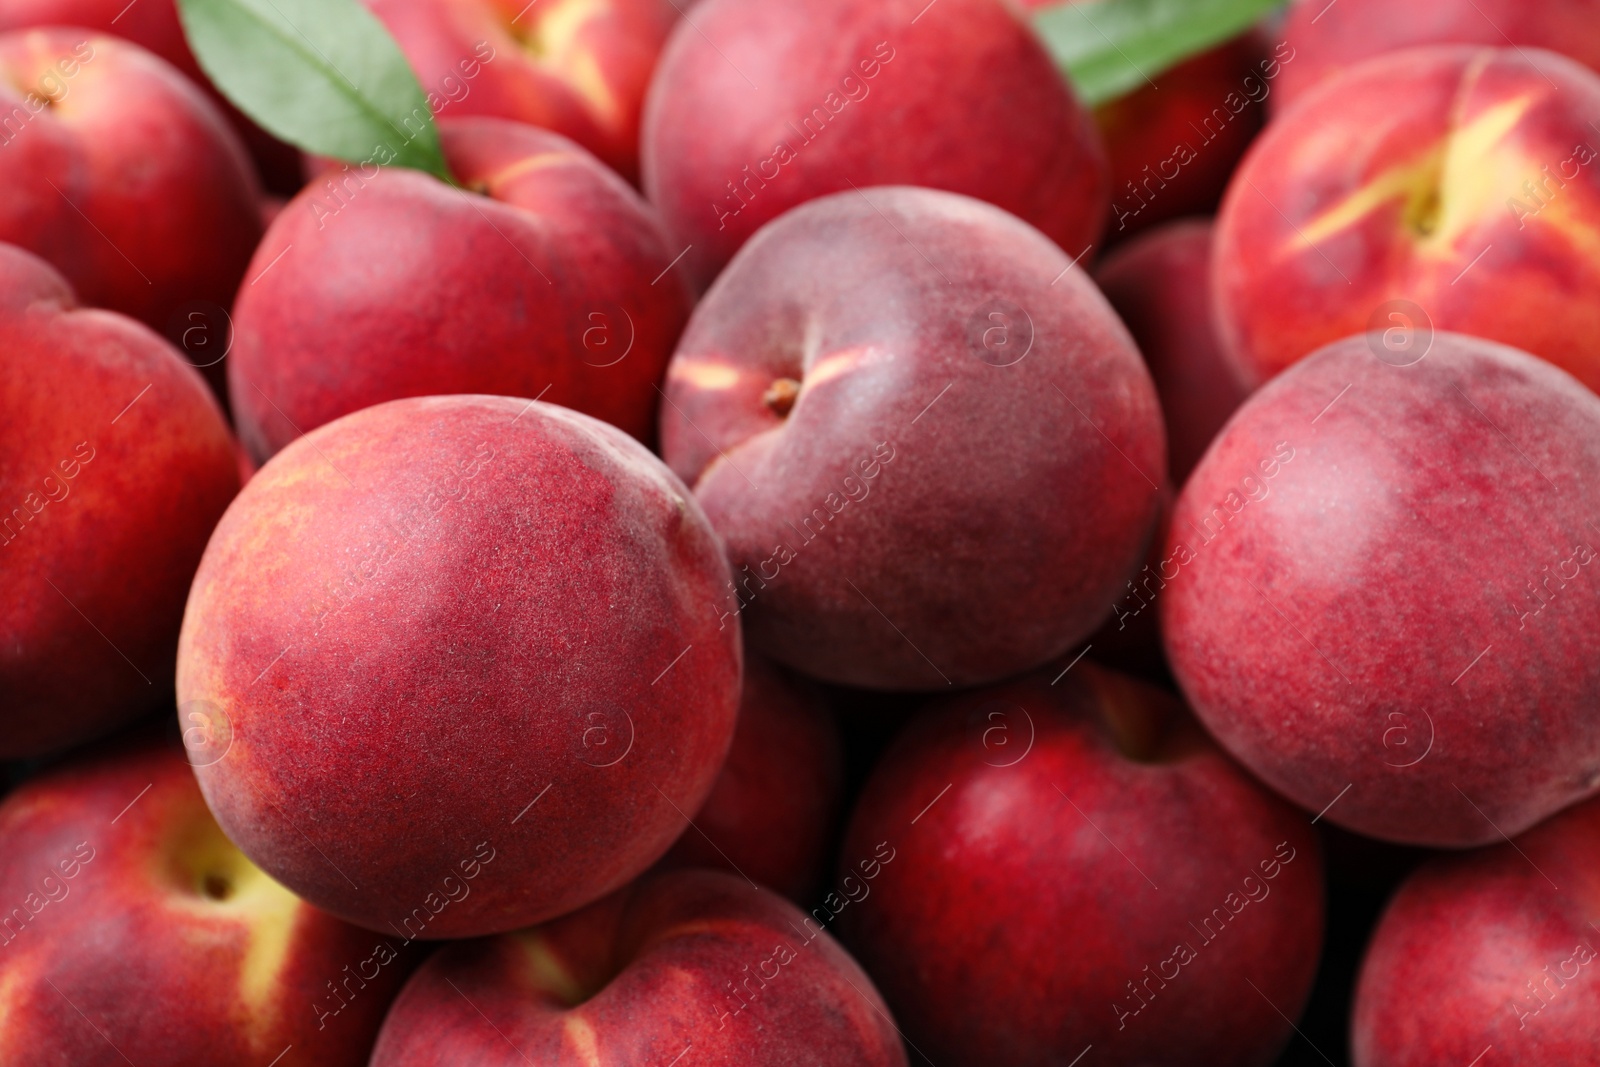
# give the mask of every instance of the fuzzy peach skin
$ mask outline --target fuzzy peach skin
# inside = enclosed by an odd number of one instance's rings
[[[372,1067],[437,1067],[463,1063],[510,1067],[534,1063],[670,1064],[675,1058],[709,1067],[905,1067],[906,1055],[892,1020],[868,977],[825,931],[783,899],[721,871],[683,871],[649,878],[547,926],[446,946],[409,981],[387,1019],[372,1058]]]
[[[982,683],[1037,666],[1089,633],[1106,613],[1151,536],[1164,470],[1164,441],[1153,387],[1124,328],[1080,269],[1038,231],[991,205],[945,192],[892,186],[851,191],[809,203],[769,225],[746,246],[699,305],[670,366],[662,411],[662,455],[695,492],[724,540],[736,575],[721,608],[730,627],[742,618],[752,647],[797,670],[833,682],[878,689],[925,689]]]
[[[1100,238],[1111,184],[1105,154],[1093,122],[1018,11],[994,0],[885,0],[702,0],[671,36],[646,99],[642,148],[644,187],[686,254],[685,262],[701,289],[760,226],[800,203],[828,194],[873,185],[914,184],[955,191],[994,203],[1033,224],[1075,256]]]
[[[1539,1064],[1543,1067],[1585,1067],[1600,1059],[1600,984],[1592,980],[1600,966],[1600,937],[1594,926],[1594,902],[1600,895],[1600,802],[1590,801],[1566,811],[1509,842],[1463,855],[1434,857],[1410,877],[1391,900],[1369,944],[1357,988],[1350,1038],[1356,1067],[1454,1067],[1481,1056],[1483,1062]]]
[[[633,183],[638,181],[640,120],[644,97],[659,54],[679,15],[673,0],[509,0],[362,0],[387,26],[405,52],[437,114],[499,116],[550,129],[577,141]]]
[[[13,246],[0,244],[0,558],[0,759],[35,756],[87,740],[170,699],[175,649],[185,596],[210,532],[240,485],[232,438],[204,382],[162,339],[121,314],[79,308],[67,282],[47,263]]]
[[[630,187],[577,145],[553,133],[499,119],[465,118],[439,123],[445,153],[465,192],[419,172],[373,166],[350,167],[312,183],[279,213],[258,250],[234,311],[234,347],[228,362],[229,388],[242,439],[259,460],[333,418],[386,400],[445,393],[489,393],[540,398],[602,418],[644,441],[653,438],[658,383],[692,304],[654,213]]]
[[[1381,55],[1316,88],[1259,139],[1232,184],[1217,221],[1213,257],[1219,327],[1245,381],[1257,384],[1321,346],[1361,331],[1418,325],[1472,334],[1524,349],[1565,368],[1592,388],[1600,387],[1600,361],[1592,341],[1600,326],[1600,138],[1590,124],[1600,112],[1600,76],[1570,59],[1533,50],[1443,46]],[[1387,303],[1398,299],[1416,307],[1397,311]]]
[[[250,153],[262,178],[275,192],[292,193],[299,185],[300,154],[296,149],[265,132],[220,94],[201,70],[188,46],[174,0],[59,0],[7,0],[0,8],[0,32],[46,26],[76,26],[132,41],[167,61],[200,87],[221,110]]]
[[[180,746],[139,740],[100,748],[26,782],[0,806],[0,1017],[0,1060],[47,1067],[124,1067],[128,1063],[191,1067],[230,1063],[304,1067],[364,1066],[384,1013],[417,957],[315,909],[272,880],[232,845],[209,814]]]
[[[53,27],[0,34],[0,189],[0,240],[20,245],[50,261],[67,277],[85,303],[124,312],[159,331],[170,331],[173,317],[190,301],[228,305],[261,234],[257,181],[238,138],[206,95],[166,62],[132,43],[80,29]]]
[[[1180,487],[1221,428],[1246,395],[1223,348],[1214,325],[1211,274],[1212,224],[1205,220],[1191,219],[1173,222],[1151,230],[1116,249],[1095,271],[1094,278],[1134,337],[1155,381],[1165,419],[1168,447],[1168,470]]]
[[[1057,1067],[1092,1048],[1095,1062],[1110,1065],[1265,1067],[1281,1050],[1311,990],[1322,933],[1322,870],[1317,839],[1307,820],[1246,776],[1207,739],[1176,700],[1163,692],[1081,662],[1052,686],[1053,671],[940,701],[908,726],[873,773],[858,803],[841,855],[840,934],[874,976],[914,1050],[940,1067]]]
[[[1434,0],[1424,3],[1395,4],[1390,0],[1303,0],[1292,7],[1279,35],[1295,49],[1297,59],[1284,75],[1274,107],[1289,107],[1319,84],[1369,57],[1409,47],[1450,44],[1547,49],[1567,55],[1594,70],[1600,70],[1600,3],[1592,0]]]
[[[1349,829],[1381,839],[1439,847],[1477,846],[1520,831],[1600,788],[1600,661],[1592,652],[1600,623],[1600,400],[1565,373],[1524,353],[1472,337],[1440,333],[1421,361],[1397,367],[1379,335],[1350,338],[1311,356],[1246,400],[1189,480],[1176,507],[1157,605],[1172,670],[1206,726],[1240,761],[1283,795]]]
[[[597,420],[553,405],[503,397],[455,396],[400,400],[364,410],[314,431],[261,468],[223,518],[197,574],[186,612],[178,665],[179,714],[199,713],[232,739],[224,755],[196,771],[221,826],[263,869],[319,906],[362,925],[415,938],[465,937],[517,928],[581,907],[635,877],[664,853],[711,789],[734,732],[742,652],[737,628],[719,627],[718,602],[730,575],[715,538],[688,490],[636,441]]]
[[[828,862],[842,802],[843,760],[839,731],[827,703],[813,685],[754,656],[747,655],[738,723],[727,760],[706,802],[658,867],[664,869],[690,866],[726,869],[747,877],[800,904],[820,885]]]

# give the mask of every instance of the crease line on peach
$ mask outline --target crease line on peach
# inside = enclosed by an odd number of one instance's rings
[[[947,685],[953,685],[949,678],[910,640],[900,628],[896,625],[850,579],[846,578],[846,582],[886,621],[906,642],[911,647],[945,680]]]
[[[1456,783],[1452,782],[1453,787],[1500,835],[1527,863],[1559,892],[1559,888],[1553,880],[1527,856],[1511,837],[1506,834]]]
[[[739,868],[708,835],[695,824],[694,820],[687,816],[679,806],[659,786],[652,782],[652,787],[685,819],[686,823],[704,838],[730,866],[734,870],[750,884],[752,888],[759,888],[754,881]]]
[[[293,1047],[291,1043],[284,1048],[271,1062],[267,1067],[274,1067],[287,1053]]]
[[[1134,863],[1120,847],[1100,828],[1087,815],[1058,785],[1052,782],[1052,786],[1105,841],[1148,883],[1159,893],[1159,888],[1139,866]]]
[[[100,630],[77,605],[70,600],[47,576],[41,575],[48,584],[72,607],[97,634],[133,668],[148,685],[154,685],[151,681],[137,665]]]

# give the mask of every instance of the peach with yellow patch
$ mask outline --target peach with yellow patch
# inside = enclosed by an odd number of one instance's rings
[[[67,1063],[87,1067],[153,1063],[187,1067],[224,1063],[274,1063],[279,1067],[353,1067],[364,1064],[384,1012],[412,965],[399,940],[392,938],[382,966],[373,961],[378,938],[315,910],[257,868],[224,836],[207,809],[180,747],[144,740],[100,749],[24,785],[0,809],[0,1010],[0,1062]]]
[[[724,872],[682,871],[643,880],[578,912],[541,927],[447,946],[425,964],[399,996],[373,1052],[372,1067],[435,1067],[447,1064],[517,1067],[524,1064],[695,1064],[704,1067],[778,1067],[802,1062],[820,1067],[903,1067],[907,1060],[894,1024],[868,976],[815,920],[775,895]]]
[[[1600,359],[1592,340],[1600,328],[1600,133],[1590,122],[1600,111],[1600,76],[1571,60],[1543,51],[1444,46],[1381,55],[1315,88],[1268,130],[1242,166],[1219,215],[1213,262],[1219,325],[1232,358],[1246,381],[1256,385],[1325,344],[1367,330],[1390,331],[1394,362],[1410,361],[1422,348],[1407,331],[1446,330],[1468,333],[1526,349],[1600,388]]]
[[[631,181],[637,181],[639,126],[643,99],[660,50],[678,15],[671,0],[446,0],[364,0],[396,38],[419,77],[435,113],[508,118],[551,129],[577,141]]]

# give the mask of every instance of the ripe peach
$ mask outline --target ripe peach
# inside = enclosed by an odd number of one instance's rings
[[[1067,1065],[1089,1048],[1099,1064],[1264,1067],[1281,1049],[1310,991],[1322,934],[1322,873],[1316,834],[1306,819],[1249,779],[1208,740],[1175,698],[1082,662],[1053,683],[1050,672],[941,701],[910,724],[874,772],[858,804],[842,851],[844,900],[836,902],[843,935],[882,989],[914,1050],[942,1067]]]
[[[1600,76],[1570,59],[1534,50],[1442,46],[1392,53],[1367,61],[1309,93],[1290,114],[1270,126],[1241,166],[1218,217],[1213,260],[1219,323],[1225,343],[1247,382],[1257,384],[1323,345],[1366,330],[1392,330],[1402,345],[1411,331],[1450,330],[1501,341],[1552,361],[1592,387],[1600,387],[1600,361],[1592,341],[1600,324],[1600,154],[1591,121],[1600,111]]]
[[[1101,236],[1108,201],[1109,175],[1103,147],[1089,116],[1018,11],[992,0],[783,0],[702,0],[670,37],[646,100],[642,152],[645,189],[681,245],[689,245],[684,262],[702,289],[754,232],[792,207],[827,194],[876,185],[915,184],[958,192],[994,203],[1036,226],[1076,257]]]
[[[1600,939],[1592,919],[1600,884],[1600,802],[1592,800],[1560,814],[1510,841],[1467,854],[1434,857],[1415,872],[1392,898],[1371,940],[1361,971],[1351,1029],[1355,1067],[1453,1067],[1474,1061],[1552,1065],[1590,1065],[1600,1051]]]
[[[0,1057],[7,1063],[124,1067],[129,1063],[197,1067],[229,1062],[298,1067],[358,1067],[365,1064],[383,1016],[416,957],[318,911],[273,881],[229,842],[208,812],[181,748],[143,741],[106,746],[34,778],[0,804],[0,1014]]]
[[[638,181],[640,112],[656,59],[679,14],[672,0],[500,0],[363,0],[394,35],[415,70],[436,114],[491,116],[517,120],[563,134],[590,151],[630,181]]]
[[[1226,357],[1212,319],[1213,293],[1211,274],[1212,224],[1202,220],[1185,220],[1161,226],[1116,249],[1095,272],[1095,280],[1134,337],[1151,372],[1164,413],[1168,446],[1168,470],[1180,487],[1220,429],[1247,394]]]
[[[752,646],[790,667],[829,681],[884,690],[979,684],[1029,669],[1064,651],[1095,628],[1141,557],[1153,526],[1164,469],[1164,443],[1154,390],[1128,334],[1081,270],[1040,232],[991,205],[943,191],[891,186],[853,191],[810,202],[769,225],[746,245],[699,305],[670,366],[662,415],[662,455],[695,491],[727,547],[737,577],[724,598],[724,624],[743,622]]]
[[[125,0],[8,0],[0,9],[0,32],[44,26],[77,26],[129,40],[167,61],[204,90],[223,113],[248,150],[263,181],[275,192],[290,194],[299,187],[300,152],[260,128],[217,91],[200,68],[188,46],[174,0],[140,0],[135,4]]]
[[[0,240],[24,247],[49,261],[65,275],[85,304],[118,310],[170,335],[186,303],[229,304],[261,232],[256,179],[241,145],[211,101],[168,63],[130,42],[77,29],[53,27],[0,34],[0,219]]]
[[[1551,364],[1482,339],[1442,333],[1402,366],[1378,335],[1351,338],[1311,355],[1248,399],[1191,476],[1175,509],[1158,606],[1170,665],[1201,719],[1229,752],[1284,796],[1358,833],[1404,843],[1449,847],[1483,844],[1520,831],[1600,788],[1600,663],[1591,650],[1600,623],[1600,564],[1595,563],[1600,513],[1600,399]]]
[[[820,693],[811,684],[755,657],[747,655],[738,723],[727,759],[709,796],[692,822],[658,866],[663,869],[691,866],[722,868],[752,879],[800,904],[818,887],[828,860],[842,799],[842,752],[838,728]]]
[[[1291,8],[1281,34],[1296,52],[1296,62],[1285,72],[1276,106],[1289,107],[1317,85],[1372,56],[1415,46],[1450,44],[1548,49],[1566,55],[1595,70],[1600,70],[1600,3],[1590,0],[1437,0],[1422,4],[1395,4],[1387,0],[1305,0]]]
[[[638,875],[665,852],[710,791],[734,733],[741,655],[738,628],[719,628],[717,601],[730,576],[716,540],[690,493],[638,443],[598,420],[548,404],[502,397],[452,396],[399,400],[360,411],[310,433],[261,468],[224,516],[200,564],[185,616],[178,666],[179,713],[200,716],[229,745],[196,773],[221,826],[261,868],[314,903],[355,923],[415,938],[463,937],[517,928],[581,907]]]
[[[782,1067],[802,1063],[819,1067],[906,1067],[906,1056],[891,1018],[867,975],[831,938],[790,903],[721,871],[682,871],[647,879],[546,926],[448,946],[424,964],[402,992],[383,1027],[371,1067],[415,1067],[459,1063],[511,1067],[534,1063],[673,1064],[676,1059],[706,1067]]]
[[[304,432],[353,411],[392,399],[448,393],[488,393],[540,398],[597,416],[644,440],[652,439],[660,378],[688,313],[691,299],[652,211],[627,184],[570,140],[533,127],[498,119],[464,118],[440,122],[444,149],[458,178],[474,192],[454,188],[419,172],[368,165],[346,168],[309,185],[278,215],[258,250],[235,306],[228,384],[241,436],[256,457],[264,460]]]
[[[0,244],[0,445],[0,677],[0,759],[34,756],[87,740],[170,699],[174,656],[185,596],[211,530],[240,485],[233,444],[220,411],[199,376],[159,336],[119,314],[78,308],[68,283],[49,264],[13,246]]]

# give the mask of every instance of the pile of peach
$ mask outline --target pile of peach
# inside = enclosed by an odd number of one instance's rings
[[[1600,37],[1600,0],[1306,0],[1090,109],[1012,0],[362,0],[410,63],[453,181],[393,164],[393,150],[345,161],[292,148],[212,87],[169,0],[0,0],[0,760],[0,1064],[111,1067],[442,1065],[1192,1067],[1592,1067],[1600,1058],[1600,684]]]

